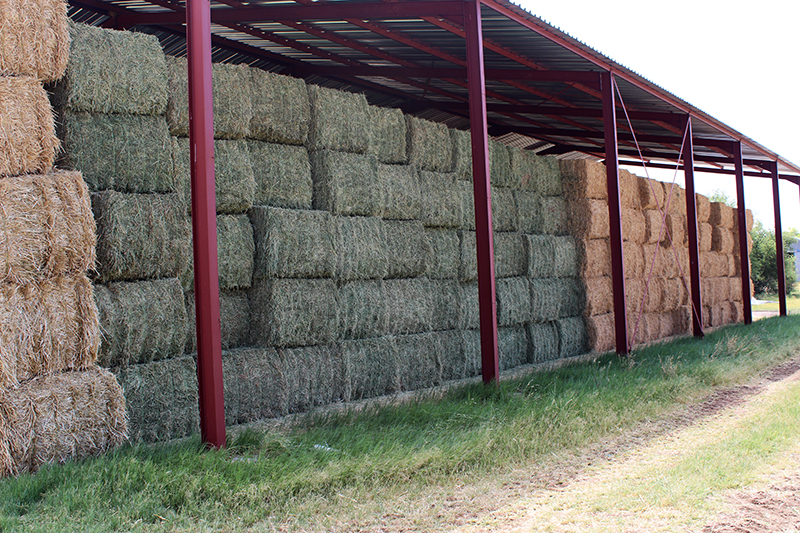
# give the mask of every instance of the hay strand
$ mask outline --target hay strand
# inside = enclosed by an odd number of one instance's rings
[[[426,263],[427,267],[426,276],[432,279],[457,279],[458,275],[460,259],[460,244],[458,232],[454,230],[441,229],[435,228],[425,228],[425,230],[430,249],[430,253],[427,258]]]
[[[23,174],[47,172],[52,167],[59,144],[55,131],[54,118],[46,92],[34,77],[0,77],[0,115],[2,122],[0,129],[0,176],[10,176]],[[5,29],[1,29],[0,36],[5,33]]]
[[[392,279],[383,281],[384,304],[387,310],[387,333],[393,335],[404,335],[412,333],[420,333],[432,330],[433,314],[433,303],[430,282],[427,278],[411,278],[409,279]]]
[[[458,189],[454,174],[448,174],[435,172],[421,171],[419,175],[419,188],[422,202],[420,219],[426,227],[459,228],[465,219],[463,203],[469,201],[462,195],[457,193]]]
[[[246,346],[249,340],[250,316],[250,307],[247,293],[243,291],[221,291],[220,296],[220,312],[221,346],[225,350]],[[187,321],[185,353],[195,353],[197,349],[197,340],[195,296],[193,292],[186,295],[186,309]]]
[[[67,11],[67,3],[63,0],[3,0],[0,4],[0,51],[0,76],[6,77],[17,76],[31,76],[41,81],[48,82],[55,81],[63,76],[67,66],[69,54],[69,33]]]
[[[339,316],[339,336],[344,339],[360,339],[378,337],[385,334],[388,328],[387,308],[385,304],[381,280],[367,280],[348,282],[340,287],[338,296]]]

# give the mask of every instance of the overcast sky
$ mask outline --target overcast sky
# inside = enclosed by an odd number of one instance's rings
[[[761,0],[757,2],[738,0],[549,0],[513,0],[532,13],[730,126],[793,163],[800,165],[800,5],[800,0]],[[765,225],[773,227],[772,194],[769,179],[745,178],[745,203]],[[800,193],[796,185],[781,182],[782,226],[800,228]],[[720,189],[735,199],[735,185],[733,176],[697,175],[696,186],[699,193],[708,194]],[[651,177],[671,181],[673,172],[663,170],[657,177],[651,170]],[[643,168],[630,169],[643,176]]]

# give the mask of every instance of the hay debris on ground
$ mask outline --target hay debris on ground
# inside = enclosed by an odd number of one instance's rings
[[[514,198],[514,194],[511,189],[498,187],[492,187],[491,193],[492,213],[492,226],[494,231],[500,231],[504,232],[513,231],[517,231],[519,227],[517,208]]]
[[[570,318],[562,318],[556,322],[559,338],[559,354],[561,358],[571,357],[587,353],[590,349],[590,339],[585,320],[583,317],[574,317]]]
[[[607,187],[606,168],[604,164],[586,159],[582,160],[564,160],[559,162],[562,178],[564,195],[572,200],[587,199],[608,200]]]
[[[578,199],[568,202],[568,223],[571,230],[572,234],[582,236],[587,239],[603,239],[608,238],[610,233],[609,214],[608,205],[605,201],[592,199]]]
[[[95,249],[96,241],[95,226],[88,189],[79,172],[57,171],[49,174],[14,177],[0,180],[0,255],[0,282],[24,283],[70,273],[82,273],[95,268]]]
[[[164,54],[156,36],[138,32],[118,31],[83,24],[71,24],[69,60],[65,77],[54,86],[54,106],[79,111],[108,114],[162,115],[166,112],[168,97],[167,92],[168,72]]]
[[[284,365],[276,350],[272,348],[242,348],[223,352],[222,356],[226,425],[239,424],[272,418],[287,414],[286,403],[286,383],[291,380],[284,379]]]
[[[715,227],[720,227],[730,229],[734,227],[736,215],[734,209],[722,202],[710,202],[710,213],[708,222]]]
[[[454,174],[422,171],[419,174],[419,188],[422,202],[420,219],[426,227],[433,227],[460,228],[465,218],[463,204],[465,200],[459,193]]]
[[[454,280],[430,280],[430,288],[432,296],[432,303],[433,307],[432,316],[431,329],[435,331],[451,330],[459,328],[461,288],[459,283]]]
[[[156,360],[179,357],[183,354],[187,328],[187,312],[180,280],[174,278],[131,283],[123,282],[95,286],[95,296],[102,338],[97,363],[104,367],[120,367],[132,364],[147,363]]]
[[[304,80],[252,68],[249,72],[251,77],[251,96],[252,116],[249,127],[248,137],[268,142],[295,145],[303,145],[307,139],[311,112],[307,89]]]
[[[382,227],[386,249],[388,269],[386,274],[386,278],[406,278],[420,276],[424,274],[427,268],[427,259],[431,254],[431,249],[426,234],[425,229],[420,221],[412,220],[383,220]]]
[[[6,77],[17,76],[31,76],[46,82],[55,81],[63,76],[68,62],[69,50],[69,33],[67,11],[67,3],[62,0],[6,0],[0,6],[0,48],[3,52],[0,56],[0,76]]]
[[[35,378],[15,389],[0,390],[0,477],[36,471],[41,465],[48,463],[62,463],[102,453],[122,444],[127,440],[128,430],[123,393],[113,374],[101,369],[81,371]]]
[[[381,163],[390,164],[404,164],[408,161],[406,126],[405,117],[400,109],[385,108],[374,106],[369,106],[368,111],[370,132],[368,153],[374,155]]]
[[[358,340],[346,340],[341,343],[341,358],[343,363],[345,379],[345,400],[351,401],[374,397],[398,391],[398,363],[393,345],[393,337],[381,337],[381,338]]]
[[[312,408],[342,401],[345,394],[345,372],[338,353],[330,345],[298,348],[284,348],[278,349],[280,364],[280,378],[283,402],[282,409],[284,414],[307,411]]]
[[[524,325],[519,325],[515,326],[498,328],[498,345],[499,365],[501,370],[505,370],[517,367],[527,363],[529,359],[529,349],[526,329]]]
[[[256,346],[273,346],[282,347],[305,346],[330,343],[336,339],[338,330],[337,301],[337,289],[333,280],[323,279],[273,279],[257,282],[250,291],[250,304],[252,320],[251,333],[251,343]]]
[[[530,284],[528,278],[520,277],[497,279],[496,286],[497,312],[497,320],[499,326],[511,326],[519,324],[523,324],[531,320],[531,307]]]
[[[457,179],[471,182],[473,173],[471,138],[471,132],[467,130],[450,129],[450,133],[453,145],[453,160],[452,167]]]
[[[246,346],[249,340],[250,316],[250,308],[248,296],[245,291],[220,291],[220,316],[221,348],[225,350]],[[195,295],[193,292],[186,295],[186,309],[187,321],[185,353],[195,353],[197,349],[197,341]]]
[[[383,193],[381,198],[380,215],[383,219],[411,220],[420,218],[423,200],[421,196],[419,180],[416,169],[412,166],[379,164],[377,170],[377,179]]]
[[[532,323],[527,325],[527,331],[529,342],[530,363],[536,364],[560,358],[558,330],[555,321],[540,323]]]
[[[261,206],[270,206],[290,208],[310,209],[312,205],[313,191],[313,184],[309,156],[305,147],[274,144],[251,140],[248,144],[255,183],[255,193],[252,205]]]
[[[362,154],[366,153],[369,147],[370,137],[370,117],[366,97],[362,94],[341,91],[314,85],[307,86],[311,109],[311,118],[307,145],[311,151],[326,150],[334,150]]]
[[[438,332],[409,335],[401,335],[392,337],[392,345],[397,366],[398,391],[417,390],[434,386],[441,383],[440,355],[442,351],[441,341],[442,337]]]
[[[253,227],[255,248],[254,278],[261,279],[274,277],[317,278],[333,277],[337,260],[334,251],[334,228],[329,214],[325,211],[296,210],[268,207],[254,207],[249,212],[250,220]]]
[[[311,159],[312,176],[314,187],[314,195],[312,204],[315,209],[327,210],[336,215],[348,215],[377,216],[381,214],[382,194],[381,187],[377,186],[378,180],[378,168],[377,161],[373,156],[323,150],[312,154]]]
[[[454,142],[446,125],[421,119],[406,115],[407,148],[408,152],[408,163],[422,170],[433,172],[452,172],[454,162]]]
[[[589,278],[611,275],[611,257],[610,243],[608,238],[597,239],[578,240],[577,244],[579,248],[580,256],[579,270],[582,277]]]
[[[457,279],[458,275],[460,258],[460,244],[458,232],[454,230],[431,228],[426,228],[425,231],[428,241],[430,249],[430,253],[426,260],[427,269],[426,276],[432,279]]]
[[[387,311],[387,333],[394,335],[401,335],[431,331],[433,318],[433,305],[430,281],[426,278],[411,278],[407,279],[399,279],[383,280],[384,301]]]
[[[613,350],[615,346],[615,325],[613,312],[608,314],[586,317],[585,321],[587,329],[588,341],[588,346],[591,350],[602,353]]]
[[[490,174],[490,179],[492,186],[499,187],[518,188],[521,183],[513,177],[511,169],[511,163],[509,151],[507,146],[501,142],[490,139],[489,144]]]
[[[46,92],[34,77],[0,77],[0,116],[2,116],[2,126],[0,130],[0,176],[10,176],[23,174],[47,172],[52,167],[59,144],[55,131],[54,118]]]
[[[387,333],[387,307],[385,303],[381,280],[366,280],[345,283],[339,289],[338,299],[339,331],[338,337],[345,339],[358,339],[378,337]]]
[[[59,277],[23,285],[0,283],[0,389],[15,386],[38,375],[53,374],[69,370],[80,370],[92,367],[96,361],[100,342],[100,333],[97,308],[93,298],[91,283],[86,276],[82,275]]]
[[[388,273],[388,257],[382,219],[375,217],[334,217],[333,221],[334,235],[334,247],[336,254],[335,278],[340,282],[364,279],[383,279]]]
[[[58,162],[60,166],[81,171],[90,189],[94,191],[112,189],[122,192],[150,193],[155,192],[174,192],[177,188],[176,177],[172,154],[173,146],[164,117],[136,115],[102,115],[67,111],[62,115],[59,127],[59,135],[63,141],[63,153]],[[185,155],[188,181],[188,140]]]
[[[175,277],[182,273],[189,267],[191,260],[191,227],[185,215],[179,194],[129,194],[108,191],[92,194],[92,206],[97,224],[97,270],[101,281],[118,281]]]

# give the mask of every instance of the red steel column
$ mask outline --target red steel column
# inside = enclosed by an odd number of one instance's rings
[[[739,236],[741,271],[743,297],[744,324],[752,324],[752,315],[750,291],[750,277],[749,258],[747,242],[747,229],[745,208],[743,173],[743,161],[741,147],[741,143],[735,140],[734,145],[735,175],[736,177],[737,201],[737,224]]]
[[[601,77],[603,108],[604,132],[606,159],[609,217],[612,271],[613,293],[615,320],[616,350],[619,355],[627,355],[630,349],[628,337],[623,246],[619,184],[618,147],[616,125],[616,113],[614,91],[614,78],[612,72],[602,72]]]
[[[492,227],[492,219],[485,81],[480,5],[480,1],[466,0],[464,5],[470,121],[472,148],[474,200],[475,206],[481,342],[482,376],[484,383],[489,383],[498,379],[499,369],[497,311],[496,307],[494,257]]]
[[[694,169],[692,127],[691,115],[686,117],[686,142],[684,148],[684,169],[686,193],[687,221],[689,247],[691,295],[691,299],[693,310],[692,315],[693,333],[695,337],[700,338],[704,337],[703,326],[699,260],[698,230],[694,181]]]
[[[189,119],[192,203],[192,214],[197,336],[200,429],[203,442],[215,448],[222,448],[226,445],[221,347],[216,215],[211,56],[210,0],[187,0],[187,43],[189,90]]]
[[[777,162],[771,162],[770,167],[772,183],[775,231],[776,251],[780,316],[787,316],[787,311],[785,276],[784,245],[783,245],[779,191],[779,185],[778,166]]]

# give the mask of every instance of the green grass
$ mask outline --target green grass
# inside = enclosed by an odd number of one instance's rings
[[[756,299],[770,301],[770,303],[752,306],[752,311],[779,311],[779,301],[777,294],[755,294]],[[786,300],[788,313],[800,313],[800,294],[795,292],[790,295],[788,295]]]
[[[534,464],[564,450],[575,450],[659,416],[687,402],[698,401],[717,387],[746,381],[767,367],[798,353],[800,317],[764,319],[748,327],[733,326],[714,332],[701,341],[688,338],[639,350],[627,361],[608,354],[595,362],[532,375],[496,386],[466,385],[451,390],[439,399],[423,399],[409,404],[367,409],[363,412],[329,415],[310,414],[289,431],[265,433],[247,430],[235,437],[226,451],[204,451],[198,441],[124,447],[107,456],[61,466],[45,466],[36,474],[0,481],[0,531],[123,531],[240,530],[272,523],[319,524],[322,502],[349,494],[379,498],[402,492],[404,487],[450,484]]]

